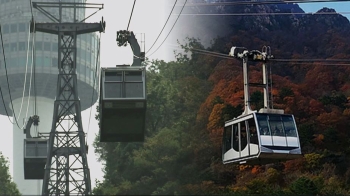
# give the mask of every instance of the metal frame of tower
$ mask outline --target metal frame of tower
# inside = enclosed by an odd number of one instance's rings
[[[83,195],[87,195],[91,194],[91,187],[90,172],[87,161],[85,141],[85,136],[82,125],[80,100],[78,96],[76,67],[77,49],[76,45],[77,41],[77,35],[99,31],[104,33],[105,23],[103,20],[98,23],[83,23],[85,19],[77,22],[76,17],[76,8],[90,8],[103,9],[103,4],[72,3],[60,2],[57,3],[33,2],[33,7],[37,9],[53,21],[53,23],[36,23],[32,19],[31,26],[31,32],[38,31],[58,35],[58,67],[59,71],[57,84],[56,99],[54,102],[54,111],[51,131],[49,134],[49,140],[48,155],[46,164],[42,190],[42,195],[56,195],[61,194],[68,195],[72,194]],[[62,22],[62,8],[69,8],[74,10],[74,17],[73,22]],[[58,18],[44,9],[47,8],[59,8],[59,13]]]

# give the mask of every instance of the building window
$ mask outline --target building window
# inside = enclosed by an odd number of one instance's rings
[[[85,56],[86,52],[84,49],[80,49],[80,58],[84,60],[85,60]]]
[[[29,67],[31,63],[31,58],[28,58],[28,62],[27,63],[27,58],[25,57],[19,57],[19,62],[18,62],[20,66],[24,66],[23,67],[27,65]]]
[[[51,62],[49,57],[48,57],[44,57],[44,66],[48,67],[51,66],[52,59]]]
[[[4,44],[4,50],[3,48],[4,52],[8,52],[9,50],[9,44]]]
[[[36,62],[35,63],[36,66],[43,66],[43,64],[42,57],[37,56],[35,59]]]
[[[58,44],[57,43],[53,43],[52,46],[52,52],[58,53]]]
[[[25,42],[19,42],[19,51],[24,51],[26,47],[25,46]]]
[[[11,33],[13,33],[17,32],[17,24],[11,24]]]
[[[7,24],[4,25],[2,30],[4,34],[9,33],[10,33],[9,29],[9,25],[5,25]]]
[[[16,51],[17,51],[17,43],[11,43],[11,52]]]
[[[90,68],[88,67],[86,67],[86,77],[89,78],[90,76]]]
[[[17,63],[19,62],[17,62],[18,58],[9,58],[9,60],[8,58],[9,66],[13,67],[14,66],[18,66],[18,64]]]
[[[80,73],[85,77],[86,73],[85,74],[85,69],[86,67],[80,63],[79,65],[80,69]]]
[[[35,44],[35,49],[38,50],[42,50],[42,42],[38,41],[36,41]]]
[[[51,51],[51,43],[49,42],[44,42],[44,50],[47,51]]]
[[[52,65],[53,67],[57,67],[58,65],[58,58],[52,58]]]
[[[18,29],[19,32],[25,32],[26,26],[24,23],[20,23]]]

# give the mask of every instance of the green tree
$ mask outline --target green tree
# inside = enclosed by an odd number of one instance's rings
[[[318,191],[317,187],[313,181],[308,178],[303,176],[294,181],[290,186],[290,190],[294,193],[298,195],[317,195]]]
[[[180,193],[182,185],[191,182],[196,182],[199,176],[197,167],[193,162],[195,146],[202,145],[204,141],[199,140],[193,143],[193,136],[198,137],[193,131],[197,113],[201,104],[206,98],[211,87],[207,79],[200,79],[204,73],[193,66],[198,65],[185,55],[177,55],[177,61],[172,62],[156,61],[146,61],[147,69],[147,102],[146,125],[146,138],[144,143],[100,143],[97,135],[94,143],[95,151],[99,156],[99,160],[104,162],[105,166],[104,171],[105,173],[103,182],[98,182],[93,194],[152,194],[159,195]],[[98,113],[95,118],[99,119]]]
[[[5,158],[0,151],[0,195],[20,195],[20,193],[16,185],[12,180],[9,171],[8,160],[5,159]]]

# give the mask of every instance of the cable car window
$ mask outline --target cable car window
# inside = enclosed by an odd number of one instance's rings
[[[257,118],[260,135],[271,135],[270,128],[269,130],[267,119],[267,115],[257,114],[256,116]]]
[[[143,97],[143,84],[142,82],[140,83],[126,83],[125,86],[125,92],[126,98],[141,97]]]
[[[272,135],[275,136],[285,136],[284,131],[282,125],[283,124],[279,121],[270,121],[270,126],[272,130]]]
[[[104,85],[105,89],[104,91],[106,99],[107,98],[121,98],[122,96],[122,84],[120,83],[114,83],[108,82],[110,83],[105,83]]]
[[[256,127],[254,119],[249,119],[248,122],[250,137],[250,143],[254,144],[258,144],[258,139],[257,134]]]
[[[240,133],[241,141],[241,152],[247,145],[247,138],[248,140],[247,136],[247,132],[246,128],[245,121],[240,123],[241,125],[241,135]]]
[[[35,142],[28,142],[27,140],[26,145],[26,154],[27,158],[29,156],[35,156],[36,154],[36,146]]]
[[[40,156],[47,156],[47,142],[38,142],[37,147],[38,150],[37,155]]]
[[[286,136],[291,137],[297,137],[295,124],[292,116],[284,116],[282,117],[283,123],[283,125],[285,129]]]
[[[228,151],[232,148],[232,126],[227,126],[229,127],[225,127],[224,134],[224,147],[225,151],[224,153]]]
[[[122,72],[105,72],[105,80],[106,82],[113,81],[120,81],[121,83],[122,79]]]
[[[234,138],[233,139],[233,148],[235,151],[239,151],[239,141],[238,132],[239,134],[238,129],[238,124],[234,124],[233,127],[234,136],[233,134]]]
[[[283,128],[282,121],[280,116],[269,115],[269,123],[271,131],[273,136],[285,136],[284,130]]]
[[[130,72],[125,72],[125,80],[126,82],[135,81],[142,81],[142,72],[140,71],[134,71]]]

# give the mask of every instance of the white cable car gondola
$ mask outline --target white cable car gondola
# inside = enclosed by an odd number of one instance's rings
[[[258,163],[263,164],[283,160],[299,158],[301,154],[301,150],[299,142],[297,129],[295,125],[294,115],[286,114],[273,113],[270,110],[269,113],[262,113],[254,112],[226,122],[225,125],[223,145],[223,162],[226,163],[236,162],[245,163]]]
[[[226,122],[223,135],[222,159],[224,164],[229,163],[265,164],[283,160],[294,159],[301,156],[301,149],[295,120],[293,115],[289,114],[284,114],[284,110],[274,109],[270,109],[269,104],[267,74],[265,62],[270,57],[267,53],[267,47],[265,51],[261,52],[255,50],[250,52],[246,49],[233,47],[230,52],[230,55],[243,60],[244,89],[245,109],[242,115]],[[264,108],[259,110],[259,112],[250,110],[248,74],[247,61],[249,59],[255,61],[260,61],[264,62],[263,67],[263,84],[259,84],[264,88]]]

